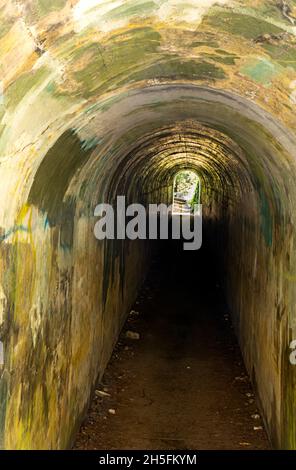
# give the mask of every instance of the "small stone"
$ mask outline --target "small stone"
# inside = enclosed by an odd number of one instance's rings
[[[109,414],[115,415],[116,413],[115,409],[110,409],[108,410]]]
[[[98,396],[103,397],[109,397],[112,396],[108,393],[102,390],[95,390],[95,394]]]
[[[246,376],[237,376],[236,378],[235,376],[235,381],[247,382],[248,381],[248,377]]]
[[[263,429],[263,427],[261,426],[255,426],[253,427],[254,431],[264,430]]]
[[[252,418],[257,420],[260,419],[260,415],[258,413],[254,413],[256,414],[251,415]]]
[[[129,314],[130,315],[139,315],[139,312],[134,310],[131,310]]]

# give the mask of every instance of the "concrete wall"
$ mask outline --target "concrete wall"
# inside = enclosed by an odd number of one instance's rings
[[[0,102],[0,338],[4,345],[4,363],[1,367],[0,404],[0,424],[1,446],[7,448],[64,448],[68,446],[86,408],[96,379],[103,371],[122,323],[148,266],[150,247],[140,243],[100,243],[93,236],[95,206],[100,202],[113,201],[117,194],[126,194],[129,201],[167,199],[175,173],[186,166],[196,170],[202,181],[206,219],[223,228],[223,237],[216,241],[223,249],[228,298],[246,363],[255,385],[270,435],[277,447],[295,448],[295,368],[289,362],[289,341],[296,338],[295,311],[295,148],[296,104],[295,1],[291,0],[288,12],[277,0],[160,1],[122,0],[116,2],[88,0],[22,1],[3,0],[0,4],[0,61],[1,65]]]

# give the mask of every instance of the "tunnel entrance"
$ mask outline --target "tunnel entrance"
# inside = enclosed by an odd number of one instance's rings
[[[269,443],[250,382],[233,330],[222,287],[221,271],[208,236],[200,251],[184,251],[180,240],[160,241],[149,273],[130,312],[103,378],[98,385],[87,416],[76,438],[74,449],[223,449],[269,449]]]

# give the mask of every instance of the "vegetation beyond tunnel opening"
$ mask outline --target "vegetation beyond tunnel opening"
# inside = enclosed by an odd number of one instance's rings
[[[176,214],[187,213],[191,214],[194,210],[194,206],[200,204],[200,196],[201,190],[200,185],[200,181],[196,173],[190,170],[185,169],[176,175],[174,179],[173,190],[173,203],[172,212]]]

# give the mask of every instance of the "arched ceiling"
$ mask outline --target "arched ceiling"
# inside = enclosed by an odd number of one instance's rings
[[[2,28],[0,32],[0,49],[3,97],[0,111],[2,118],[0,132],[1,168],[4,182],[0,193],[4,204],[0,210],[0,225],[7,228],[14,224],[15,216],[27,202],[35,202],[40,183],[46,188],[50,184],[43,181],[42,172],[48,173],[47,164],[40,168],[43,158],[59,146],[60,151],[49,159],[51,165],[57,165],[55,172],[67,174],[62,180],[63,189],[60,196],[66,194],[65,186],[80,187],[87,176],[90,188],[98,184],[98,173],[105,182],[112,174],[111,168],[120,168],[119,159],[133,152],[134,144],[141,145],[148,135],[158,138],[168,126],[181,126],[183,121],[193,120],[224,134],[249,154],[247,166],[253,175],[253,183],[269,178],[276,166],[289,166],[288,159],[294,155],[293,135],[296,122],[295,111],[296,101],[295,2],[291,0],[287,9],[282,1],[234,0],[209,0],[184,2],[179,0],[55,1],[29,0],[1,2]],[[163,160],[154,174],[166,166],[165,159],[175,164],[171,157],[176,150],[176,136],[172,135],[163,146],[167,148],[174,144],[175,149],[157,150]],[[74,133],[79,140],[76,158],[70,158],[71,138],[64,148],[60,144],[66,132]],[[184,141],[188,147],[190,140],[183,136],[178,140],[179,156],[184,155]],[[235,166],[232,161],[225,174],[229,177],[211,177],[229,180]],[[193,151],[191,144],[186,156],[188,165]],[[143,175],[149,170],[146,162],[141,169]],[[244,174],[243,167],[233,173]],[[215,175],[214,163],[210,174]],[[78,181],[77,170],[83,179]],[[199,167],[202,152],[199,151]],[[178,165],[184,165],[179,157]]]

